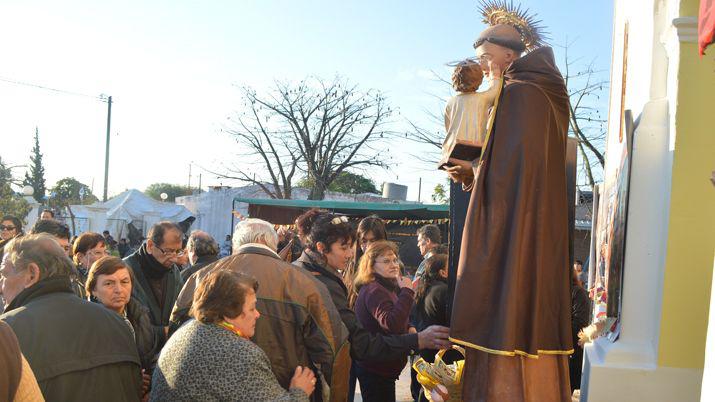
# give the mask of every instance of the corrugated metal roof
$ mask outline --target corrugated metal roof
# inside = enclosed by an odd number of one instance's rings
[[[306,208],[343,209],[378,210],[399,211],[406,210],[425,209],[430,211],[445,212],[449,212],[449,206],[440,204],[402,203],[387,203],[365,202],[338,201],[324,200],[304,200],[282,199],[261,199],[236,197],[235,201],[258,205],[285,206],[285,207]]]
[[[448,217],[449,209],[449,205],[410,203],[386,203],[319,200],[268,199],[263,199],[236,197],[233,201],[247,203],[253,205],[308,209],[311,208],[319,208],[347,214],[366,215],[373,213],[384,218],[444,218]]]

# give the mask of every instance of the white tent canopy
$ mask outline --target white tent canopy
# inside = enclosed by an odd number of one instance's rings
[[[148,215],[157,215],[160,220],[167,220],[176,222],[180,222],[192,216],[191,212],[183,206],[171,203],[157,201],[138,190],[132,189],[124,192],[116,196],[104,203],[96,203],[92,205],[100,204],[107,209],[107,214],[110,218],[130,221],[143,219]]]
[[[194,216],[186,207],[172,203],[162,202],[152,199],[140,191],[133,189],[124,192],[103,203],[97,202],[91,205],[81,205],[71,206],[75,219],[79,221],[77,233],[90,230],[100,233],[104,230],[108,230],[116,238],[125,237],[129,234],[127,225],[131,224],[145,236],[149,227],[160,221],[166,220],[176,222],[182,222]]]

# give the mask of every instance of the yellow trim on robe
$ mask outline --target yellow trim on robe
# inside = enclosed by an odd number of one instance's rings
[[[551,355],[569,355],[574,353],[574,349],[566,351],[560,350],[537,350],[537,355],[530,354],[526,352],[518,350],[511,351],[505,351],[492,349],[474,344],[461,340],[455,338],[449,337],[449,339],[451,342],[459,344],[463,346],[468,347],[482,351],[487,353],[499,355],[512,357],[517,355],[524,356],[530,358],[538,359],[538,354]]]
[[[485,138],[482,147],[482,151],[480,155],[479,162],[481,162],[483,158],[484,152],[488,144],[489,139],[491,138],[491,134],[496,116],[496,112],[499,104],[499,100],[504,87],[504,79],[503,75],[499,79],[499,90],[497,94],[493,105],[488,118],[486,128]]]

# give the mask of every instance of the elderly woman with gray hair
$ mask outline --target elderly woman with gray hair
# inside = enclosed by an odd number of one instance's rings
[[[331,394],[344,395],[347,391],[347,375],[349,368],[349,344],[347,340],[347,333],[325,287],[305,271],[283,261],[276,252],[278,237],[272,224],[258,219],[247,219],[237,223],[233,237],[233,255],[223,258],[193,274],[187,281],[178,298],[171,317],[172,328],[176,328],[189,318],[188,314],[197,288],[211,272],[224,269],[249,275],[260,282],[261,286],[257,293],[257,307],[264,315],[257,323],[253,340],[268,356],[273,372],[281,386],[288,389],[296,366],[310,367],[320,380],[316,389],[316,400],[328,400],[328,390]]]
[[[261,315],[257,305],[258,282],[250,276],[226,269],[218,269],[209,273],[201,282],[194,293],[191,314],[195,319],[180,328],[170,339],[161,353],[152,384],[151,401],[191,401],[195,400],[212,401],[295,401],[307,402],[315,387],[316,379],[311,370],[300,366],[295,368],[287,390],[282,389],[271,370],[270,363],[265,353],[250,340],[256,328],[257,321]]]

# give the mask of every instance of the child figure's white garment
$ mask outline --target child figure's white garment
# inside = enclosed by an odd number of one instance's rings
[[[486,129],[489,116],[489,109],[493,106],[496,99],[500,92],[501,86],[501,79],[491,80],[490,88],[483,92],[459,93],[451,98],[448,102],[445,111],[445,123],[446,135],[442,150],[443,154],[447,152],[452,148],[452,144],[457,140],[476,142],[480,143],[484,141],[486,136]]]

